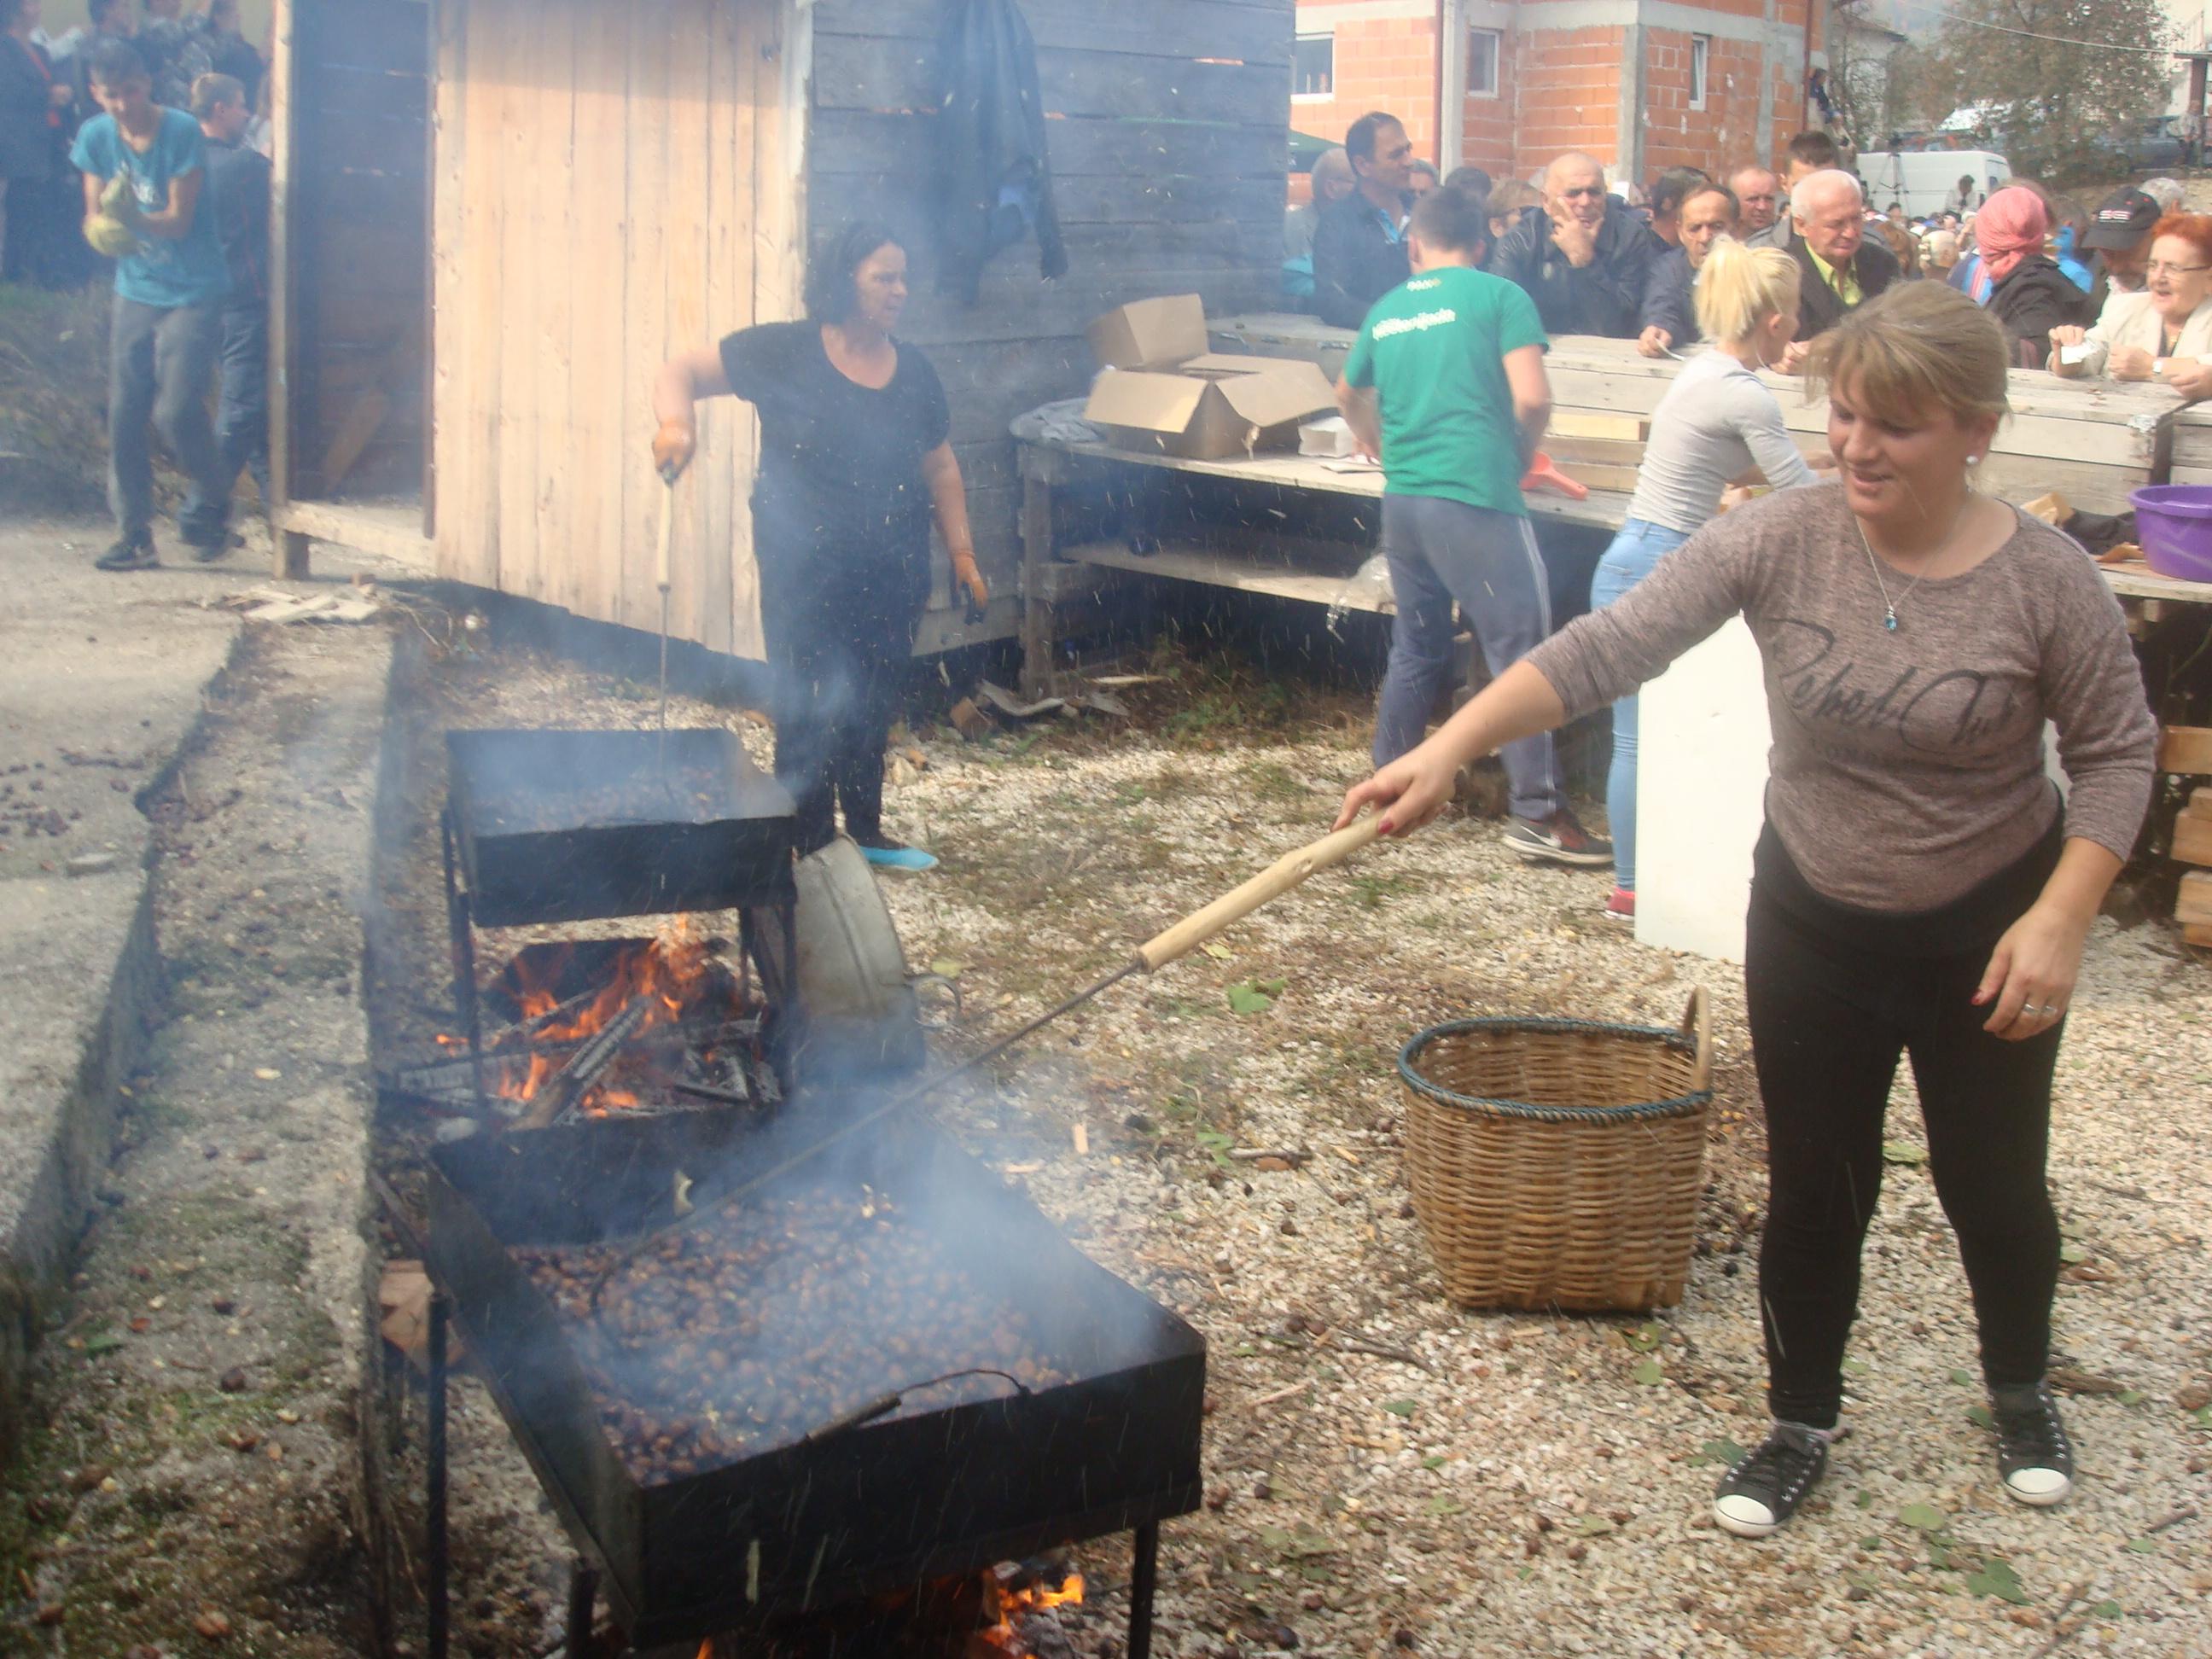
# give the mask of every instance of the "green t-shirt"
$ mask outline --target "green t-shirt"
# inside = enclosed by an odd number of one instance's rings
[[[1511,350],[1548,343],[1534,305],[1522,289],[1508,280],[1466,267],[1439,267],[1416,276],[1380,299],[1370,310],[1342,371],[1349,385],[1377,389],[1387,491],[1390,494],[1437,496],[1500,512],[1525,514],[1512,400],[1502,360]]]

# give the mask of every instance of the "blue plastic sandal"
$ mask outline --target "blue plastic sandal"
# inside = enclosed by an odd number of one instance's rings
[[[865,860],[872,865],[923,872],[936,868],[939,860],[920,848],[898,845],[875,847],[863,844],[861,849]]]

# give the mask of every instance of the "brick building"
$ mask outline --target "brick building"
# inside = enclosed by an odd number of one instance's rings
[[[1688,163],[1717,173],[1755,158],[1771,161],[1804,120],[1806,73],[1825,64],[1820,32],[1822,0],[1297,0],[1291,126],[1300,131],[1336,138],[1366,110],[1386,109],[1403,119],[1419,152],[1443,166],[1476,164],[1499,177],[1528,177],[1563,149],[1587,149],[1618,176],[1646,181],[1667,167]],[[1458,44],[1439,60],[1438,39]]]

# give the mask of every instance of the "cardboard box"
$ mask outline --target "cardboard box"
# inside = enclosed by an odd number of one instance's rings
[[[1086,337],[1100,367],[1124,370],[1155,370],[1170,368],[1206,354],[1209,343],[1201,297],[1196,295],[1179,295],[1135,301],[1099,317],[1089,325]]]
[[[1132,302],[1094,320],[1086,335],[1104,370],[1094,385],[1085,418],[1108,428],[1112,441],[1122,447],[1200,459],[1212,459],[1297,446],[1302,420],[1335,407],[1328,377],[1310,362],[1210,351],[1201,299],[1193,294]]]
[[[1317,365],[1288,360],[1250,359],[1256,368],[1170,373],[1110,370],[1099,376],[1085,411],[1085,418],[1108,428],[1112,442],[1122,447],[1197,459],[1215,459],[1297,446],[1300,424],[1308,416],[1334,407],[1334,392]]]
[[[1338,459],[1352,456],[1357,453],[1357,441],[1348,424],[1340,414],[1304,422],[1300,428],[1299,453],[1304,456]]]

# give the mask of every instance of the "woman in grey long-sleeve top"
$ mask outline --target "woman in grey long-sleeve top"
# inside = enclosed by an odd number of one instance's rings
[[[1955,289],[1921,283],[1899,286],[1856,310],[1816,346],[1841,482],[1765,498],[1704,527],[1618,604],[1578,620],[1507,671],[1422,745],[1347,793],[1342,822],[1372,801],[1395,833],[1434,817],[1467,761],[1625,695],[1739,612],[1760,647],[1773,736],[1765,829],[1758,845],[1747,933],[1747,1008],[1768,1129],[1771,1195],[1759,1272],[1773,1427],[1719,1486],[1714,1518],[1729,1532],[1763,1536],[1787,1520],[1822,1473],[1839,1418],[1843,1352],[1858,1297],[1860,1249],[1881,1181],[1882,1118],[1899,1059],[1911,1059],[1936,1181],[1972,1292],[2004,1488],[2018,1502],[2055,1504],[2072,1489],[2075,1458],[2045,1377],[2060,1239],[2045,1171],[2054,1066],[2087,933],[2135,842],[2151,792],[2154,729],[2117,602],[2077,544],[1970,486],[2006,407],[2006,349],[1997,325]],[[2070,790],[2063,802],[2042,770],[2045,721],[2054,722]]]
[[[1600,610],[1615,603],[1649,576],[1662,558],[1715,516],[1725,487],[1756,471],[1776,489],[1812,483],[1815,478],[1790,436],[1776,398],[1754,371],[1779,364],[1798,327],[1799,264],[1779,249],[1750,249],[1725,236],[1711,244],[1692,290],[1700,328],[1714,346],[1687,362],[1657,405],[1626,521],[1593,573],[1592,606]],[[1638,703],[1632,691],[1613,704],[1613,750],[1607,785],[1608,816],[1615,848],[1615,884],[1607,914],[1623,921],[1634,919]],[[1708,193],[1699,191],[1685,207],[1690,210]]]

